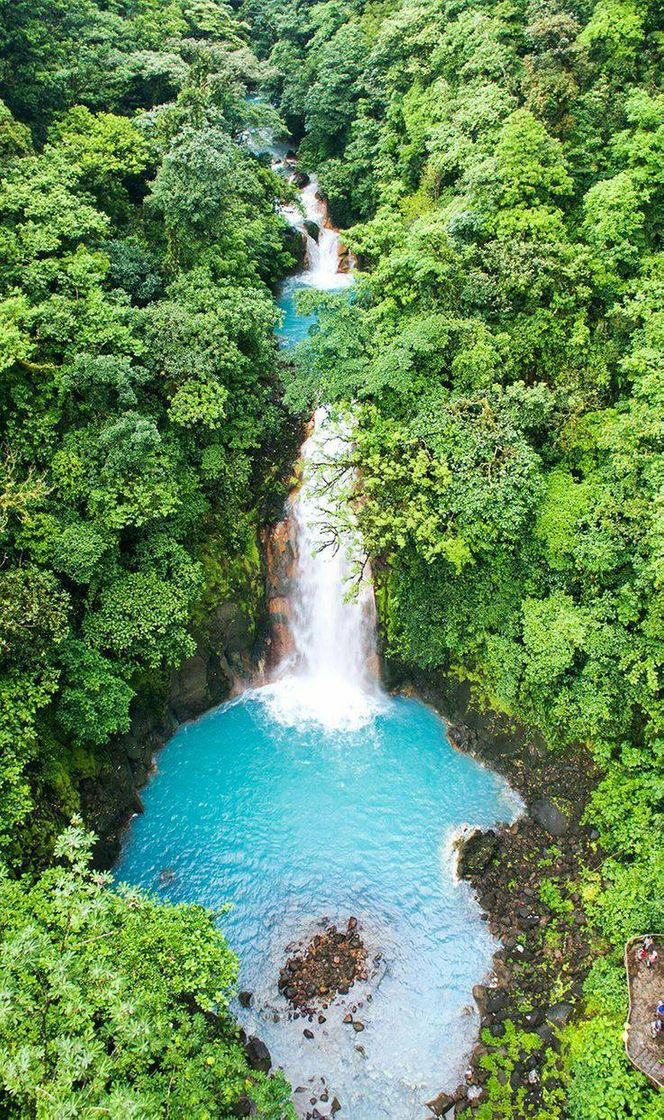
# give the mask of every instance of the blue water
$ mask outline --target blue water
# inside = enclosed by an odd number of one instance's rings
[[[311,326],[317,322],[317,315],[313,313],[308,315],[298,314],[296,307],[296,298],[298,293],[310,286],[297,277],[292,277],[281,284],[277,296],[277,305],[283,313],[283,324],[275,331],[282,345],[290,347],[307,338]]]
[[[216,909],[230,901],[233,908],[218,921],[241,960],[241,987],[255,992],[253,1008],[240,1012],[245,1028],[261,1036],[294,1085],[308,1088],[294,1099],[306,1102],[322,1088],[321,1076],[342,1104],[341,1120],[414,1120],[423,1116],[422,1101],[455,1082],[478,1028],[470,991],[489,969],[494,945],[468,887],[454,881],[451,839],[463,823],[487,825],[515,815],[515,798],[500,777],[450,747],[442,721],[421,703],[405,698],[385,698],[381,710],[368,725],[354,732],[325,733],[319,725],[285,726],[274,720],[268,688],[230,703],[181,729],[159,755],[157,772],[145,791],[145,814],[133,820],[117,871],[118,878],[150,888],[172,901],[197,902]],[[288,944],[314,932],[323,917],[344,923],[350,914],[358,917],[371,957],[382,956],[374,974],[326,1012],[326,1024],[311,1023],[315,1039],[307,1041],[301,1032],[311,1024],[290,1018],[276,984]],[[360,1035],[340,1021],[352,1005],[367,1029]]]

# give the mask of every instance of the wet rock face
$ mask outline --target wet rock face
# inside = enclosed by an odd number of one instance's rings
[[[564,1001],[559,1001],[547,1009],[546,1014],[547,1020],[556,1027],[563,1027],[574,1013],[574,1004]]]
[[[265,541],[265,548],[267,575],[266,595],[270,620],[270,643],[268,653],[268,668],[274,668],[285,658],[293,652],[293,642],[290,628],[291,598],[296,557],[293,529],[290,519],[287,518],[276,524]]]
[[[346,994],[356,980],[366,980],[368,976],[367,952],[360,935],[356,918],[350,917],[345,932],[332,925],[316,935],[306,944],[298,947],[296,951],[287,961],[280,974],[278,987],[293,1008],[302,1013],[312,1014],[319,1008],[326,1008],[338,994]]]
[[[482,831],[476,830],[459,842],[458,875],[464,879],[470,879],[482,875],[494,856],[499,843],[497,833],[493,830]]]
[[[338,270],[342,273],[351,273],[357,266],[357,259],[353,253],[346,247],[342,245],[340,248],[340,252]]]
[[[208,687],[208,670],[205,658],[198,653],[184,661],[174,675],[171,697],[171,708],[177,720],[181,721],[189,717],[189,712],[203,710],[207,699]]]
[[[227,699],[242,680],[249,680],[254,673],[253,640],[246,609],[234,601],[218,604],[201,629],[193,634],[197,647],[195,654],[181,663],[164,686],[163,692],[137,701],[133,707],[131,727],[127,733],[115,737],[99,751],[100,770],[94,777],[85,779],[80,783],[81,806],[86,822],[100,838],[95,849],[95,866],[111,868],[119,853],[122,833],[130,815],[143,810],[139,791],[152,771],[154,755],[174,733],[179,725]]]
[[[562,756],[549,751],[537,734],[494,712],[477,710],[472,703],[470,685],[433,673],[409,673],[408,683],[451,722],[447,733],[453,746],[478,758],[506,776],[528,805],[528,813],[512,824],[472,834],[459,843],[458,873],[472,884],[491,932],[503,943],[495,957],[492,981],[473,988],[483,1034],[471,1056],[465,1082],[453,1094],[443,1093],[428,1104],[431,1113],[448,1117],[472,1114],[486,1097],[489,1075],[481,1060],[490,1052],[503,1093],[511,1098],[508,1110],[518,1116],[544,1115],[546,1092],[563,1091],[566,1077],[559,1032],[574,1014],[583,993],[583,983],[593,959],[602,949],[586,927],[582,887],[585,870],[599,867],[604,857],[598,845],[599,833],[585,822],[584,811],[600,776],[592,760],[583,749]],[[513,1065],[507,1061],[504,1040],[507,1021],[529,1034],[536,1048],[530,1054],[523,1051]],[[404,668],[388,664],[388,681],[404,686]],[[542,1083],[542,1068],[547,1067],[546,1083]]]

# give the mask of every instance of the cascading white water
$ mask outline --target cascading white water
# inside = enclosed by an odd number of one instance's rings
[[[279,682],[269,690],[275,716],[286,722],[315,719],[326,727],[357,727],[372,717],[382,697],[376,671],[375,612],[368,566],[349,506],[353,481],[351,470],[343,467],[348,450],[349,430],[331,418],[326,409],[320,409],[314,414],[312,431],[302,448],[303,472],[301,488],[291,497],[289,522],[297,559],[291,603],[290,631],[295,652],[279,669]],[[306,270],[292,279],[297,285],[336,291],[352,283],[352,276],[339,270],[339,232],[329,226],[325,204],[318,196],[318,183],[313,177],[301,192],[306,219],[318,226],[318,239],[313,239],[296,207],[288,211],[290,222],[306,236]]]
[[[299,285],[313,287],[320,290],[336,290],[349,286],[353,281],[351,274],[339,271],[340,249],[340,238],[337,230],[329,226],[325,203],[318,196],[319,186],[315,176],[311,176],[307,185],[301,190],[300,195],[304,211],[304,219],[298,207],[293,206],[284,208],[284,213],[292,226],[300,231],[305,239],[306,255],[306,270],[292,279]],[[318,239],[314,238],[307,228],[305,222],[314,223],[318,230]]]
[[[271,695],[276,716],[283,721],[314,719],[328,728],[357,727],[372,717],[380,706],[381,692],[376,672],[375,611],[367,560],[347,505],[353,480],[350,469],[343,466],[348,449],[348,436],[322,408],[315,413],[313,430],[303,447],[303,479],[301,489],[292,497],[290,519],[297,556],[290,623],[294,652],[281,669],[281,678]],[[342,529],[339,525],[339,506],[346,508]]]

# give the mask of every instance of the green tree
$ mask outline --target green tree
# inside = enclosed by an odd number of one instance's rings
[[[55,852],[61,863],[38,878],[0,882],[1,977],[0,1020],[0,1095],[6,1116],[52,1118],[68,1114],[145,1118],[192,1115],[230,1119],[242,1101],[264,1120],[293,1115],[287,1086],[281,1075],[270,1077],[250,1070],[227,1006],[237,979],[237,963],[209,913],[199,907],[162,905],[136,889],[111,888],[110,878],[90,871],[92,837],[76,822],[59,839]]]

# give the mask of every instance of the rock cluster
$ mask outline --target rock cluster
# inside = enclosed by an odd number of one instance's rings
[[[321,1078],[319,1085],[313,1086],[314,1079],[310,1079],[309,1085],[302,1085],[295,1088],[294,1093],[295,1100],[299,1102],[302,1098],[306,1098],[306,1105],[309,1106],[304,1113],[305,1120],[333,1120],[342,1109],[341,1103],[336,1096],[332,1094],[325,1082],[325,1078]]]
[[[345,931],[339,930],[333,924],[313,936],[309,943],[298,947],[281,971],[278,983],[279,988],[292,1007],[302,1014],[313,1014],[317,1008],[326,1008],[338,994],[346,995],[356,980],[368,979],[367,952],[359,933],[357,918],[350,917]]]
[[[465,1081],[452,1093],[442,1093],[427,1104],[432,1115],[449,1118],[472,1112],[487,1099],[486,1083],[490,1072],[481,1065],[481,1058],[491,1052],[501,1056],[506,1020],[538,1040],[533,1051],[520,1053],[507,1075],[512,1093],[523,1092],[523,1117],[538,1114],[544,1105],[543,1092],[554,1090],[556,1077],[549,1062],[544,1084],[542,1074],[547,1050],[559,1051],[558,1031],[574,1013],[593,954],[578,887],[581,868],[595,866],[602,857],[595,842],[597,834],[579,825],[580,804],[576,814],[567,817],[564,830],[553,813],[544,825],[540,801],[535,812],[497,830],[473,833],[462,842],[458,863],[459,873],[473,884],[491,930],[504,944],[494,958],[494,976],[490,985],[478,985],[473,989],[482,1027],[489,1035],[475,1047]],[[545,881],[560,884],[553,896],[547,895]]]

